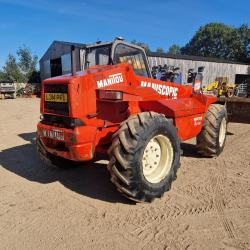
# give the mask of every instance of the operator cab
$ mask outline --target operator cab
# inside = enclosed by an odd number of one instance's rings
[[[99,65],[109,65],[122,63],[127,62],[131,64],[133,68],[136,75],[152,78],[151,73],[149,69],[149,65],[147,57],[143,48],[129,43],[127,43],[120,39],[116,39],[114,42],[108,43],[98,43],[94,45],[87,46],[85,53],[85,60],[84,69],[94,66]]]

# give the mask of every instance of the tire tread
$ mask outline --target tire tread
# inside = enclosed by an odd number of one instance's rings
[[[162,123],[166,124],[171,127],[176,140],[177,146],[181,147],[180,146],[180,141],[177,135],[177,131],[171,123],[167,119],[164,115],[153,112],[145,112],[130,116],[126,121],[122,122],[118,131],[114,133],[113,137],[113,141],[111,146],[108,152],[111,160],[108,165],[108,169],[110,173],[111,177],[111,181],[116,187],[118,191],[128,198],[135,201],[144,202],[150,202],[154,200],[154,198],[160,198],[164,193],[166,191],[170,189],[172,181],[176,179],[176,172],[179,165],[179,160],[175,163],[176,167],[170,172],[168,182],[160,193],[155,191],[152,189],[142,190],[142,186],[138,185],[138,181],[133,173],[134,161],[134,156],[137,151],[141,149],[142,145],[137,141],[140,139],[140,135],[144,133],[152,124],[157,123],[162,125]]]
[[[218,144],[218,140],[220,124],[221,120],[225,117],[227,120],[227,114],[226,110],[224,106],[219,104],[211,104],[205,116],[203,125],[202,129],[200,133],[197,137],[197,145],[196,145],[198,153],[202,155],[207,157],[211,157],[218,156],[221,152],[224,146],[221,149]]]

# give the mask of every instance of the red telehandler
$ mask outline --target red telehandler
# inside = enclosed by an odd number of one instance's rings
[[[180,142],[197,137],[197,149],[200,154],[206,157],[218,156],[222,152],[225,143],[227,126],[227,113],[224,105],[218,104],[216,98],[202,94],[198,86],[198,81],[193,84],[195,88],[164,81],[153,79],[148,64],[148,60],[143,48],[127,43],[119,39],[112,42],[84,47],[85,71],[76,72],[75,58],[77,54],[72,46],[72,74],[44,80],[42,85],[41,104],[41,119],[37,127],[37,147],[41,158],[50,164],[60,167],[66,162],[79,161],[88,161],[94,159],[99,153],[108,155],[110,160],[107,167],[111,176],[111,180],[119,191],[128,198],[140,202],[151,202],[154,198],[163,196],[164,192],[170,189],[172,181],[176,179],[176,173],[180,163],[181,148]]]

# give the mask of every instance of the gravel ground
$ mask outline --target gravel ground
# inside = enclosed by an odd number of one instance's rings
[[[171,191],[167,192],[162,199],[158,199],[151,204],[135,204],[125,199],[118,193],[110,182],[105,162],[88,163],[81,167],[62,170],[46,169],[41,163],[36,153],[35,144],[35,138],[36,124],[39,118],[39,99],[0,100],[0,238],[1,249],[139,249],[250,249],[250,125],[235,123],[229,124],[228,134],[225,149],[220,157],[212,159],[201,158],[196,153],[193,141],[182,144],[183,154],[177,179],[173,184]]]

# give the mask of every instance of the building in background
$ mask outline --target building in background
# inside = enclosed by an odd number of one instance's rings
[[[174,56],[164,53],[150,52],[148,55],[149,63],[151,68],[154,66],[167,64],[168,65],[179,67],[185,83],[187,78],[188,69],[192,68],[196,70],[201,66],[205,66],[203,84],[205,85],[210,83],[216,79],[216,77],[220,77],[224,76],[229,78],[229,82],[239,84],[243,82],[250,77],[250,65],[245,63],[228,61],[220,59],[203,57],[191,56],[178,55]],[[40,66],[41,78],[42,80],[51,77],[68,74],[71,72],[71,47],[75,46],[77,53],[77,60],[76,64],[77,68],[77,71],[84,70],[84,59],[85,49],[84,51],[85,44],[59,41],[54,41],[40,60]]]
[[[42,57],[39,62],[40,66],[40,72],[42,81],[43,80],[52,77],[61,75],[65,75],[71,73],[71,49],[74,45],[77,52],[77,59],[76,63],[77,71],[84,69],[82,68],[83,62],[82,63],[84,49],[83,51],[82,48],[86,46],[84,44],[76,43],[72,43],[61,41],[54,41],[50,46],[46,52]]]
[[[187,73],[190,68],[197,70],[199,66],[204,66],[204,76],[203,81],[204,85],[208,84],[214,81],[218,77],[229,77],[229,82],[239,84],[243,82],[250,77],[250,65],[245,63],[238,62],[234,62],[226,60],[215,58],[203,57],[180,55],[169,55],[164,53],[150,52],[148,55],[149,62],[151,67],[159,65],[165,65],[163,64],[172,65],[180,68],[182,74],[184,79],[187,79]]]

